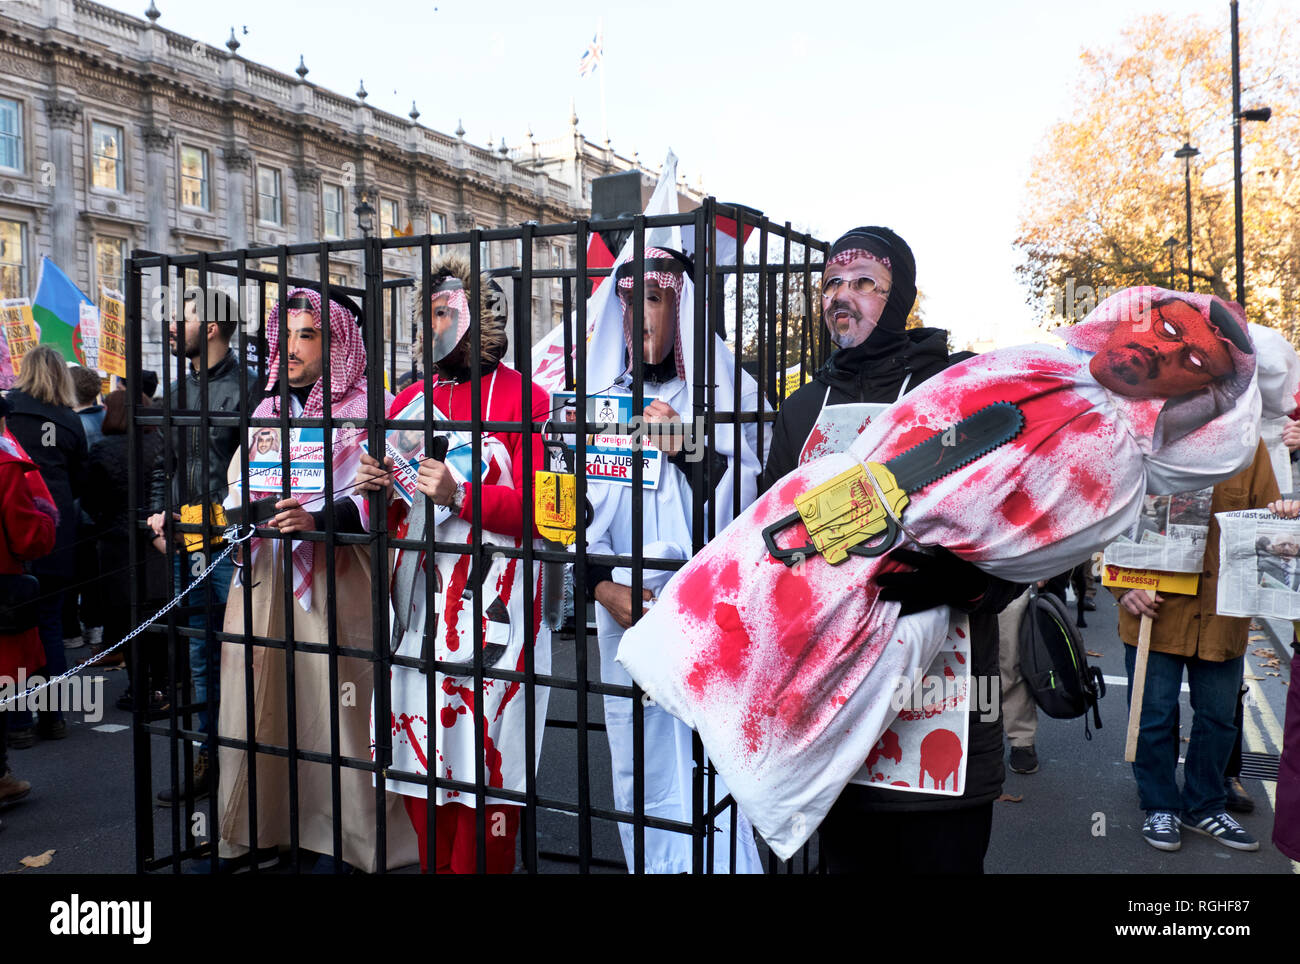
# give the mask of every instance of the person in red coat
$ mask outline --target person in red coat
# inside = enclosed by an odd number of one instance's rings
[[[10,406],[0,395],[0,607],[16,612],[9,594],[18,592],[15,584],[24,571],[22,563],[49,554],[54,548],[57,511],[36,466],[6,432],[4,422]],[[38,669],[45,664],[45,653],[34,621],[31,626],[16,632],[0,633],[0,691],[5,699],[16,696],[17,675]],[[31,788],[29,783],[15,778],[8,768],[6,742],[9,715],[14,705],[0,705],[0,807],[27,796]]]

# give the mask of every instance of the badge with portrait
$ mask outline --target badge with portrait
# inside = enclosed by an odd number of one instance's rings
[[[645,432],[632,430],[632,398],[629,393],[607,392],[587,398],[586,423],[603,423],[607,430],[586,435],[586,477],[590,482],[632,485],[634,459],[639,454],[642,461],[642,489],[658,489],[664,455],[646,436]],[[551,393],[551,410],[555,413],[562,441],[570,452],[576,452],[576,433],[564,434],[564,423],[578,423],[576,393],[567,391]]]
[[[289,432],[289,468],[288,487],[293,495],[324,492],[325,486],[325,474],[323,428],[291,428]],[[249,471],[250,487],[257,491],[283,491],[283,433],[279,427],[261,427],[250,430],[249,447]]]
[[[393,429],[385,436],[385,454],[393,460],[393,474],[395,490],[409,506],[417,491],[417,480],[420,462],[424,459],[424,429]],[[471,477],[473,450],[471,437],[465,432],[435,432],[446,436],[448,445],[445,461],[458,485]],[[395,418],[395,420],[423,420],[426,402],[425,397],[420,393]],[[489,466],[485,452],[481,451],[479,479],[486,478]],[[449,420],[436,406],[429,404],[433,421]]]

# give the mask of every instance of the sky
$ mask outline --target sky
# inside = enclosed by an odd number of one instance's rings
[[[304,58],[311,82],[350,96],[363,79],[372,106],[404,117],[415,100],[425,126],[451,133],[462,122],[471,143],[520,145],[530,127],[539,141],[566,133],[572,101],[588,139],[603,141],[600,72],[604,73],[607,131],[614,150],[657,168],[670,148],[679,157],[679,172],[721,200],[741,202],[830,240],[858,224],[887,224],[907,239],[916,256],[927,324],[952,330],[955,344],[983,338],[1007,344],[1031,339],[1034,317],[1015,273],[1017,223],[1033,158],[1054,122],[1068,117],[1081,51],[1115,42],[1124,26],[1143,14],[1199,15],[1229,31],[1227,0],[1024,0],[790,3],[663,0],[631,3],[573,0],[544,4],[514,0],[353,1],[157,0],[161,25],[221,49],[234,25],[245,57],[288,73]],[[1241,0],[1242,22],[1282,9],[1300,14],[1300,0]],[[597,73],[580,79],[577,61],[602,24],[605,56]],[[111,6],[140,16],[148,0],[108,0]]]

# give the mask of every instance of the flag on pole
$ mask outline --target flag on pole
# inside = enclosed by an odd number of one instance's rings
[[[579,62],[579,76],[584,77],[595,71],[600,64],[603,53],[603,43],[602,39],[603,27],[600,27],[594,37],[592,42],[582,55]]]
[[[60,351],[66,361],[85,364],[80,348],[80,305],[93,303],[50,258],[42,257],[32,309],[33,317],[40,330],[40,343],[51,345]]]

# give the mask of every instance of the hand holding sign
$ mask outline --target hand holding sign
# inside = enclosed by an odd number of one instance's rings
[[[382,464],[376,459],[363,451],[360,456],[360,463],[354,481],[355,488],[359,491],[370,491],[387,490],[391,499],[393,489],[393,480],[392,471],[394,464],[392,457],[385,457]]]
[[[419,467],[417,488],[436,504],[448,506],[452,504],[458,484],[450,469],[444,462],[448,446],[446,436],[437,436],[433,440],[429,454]]]

